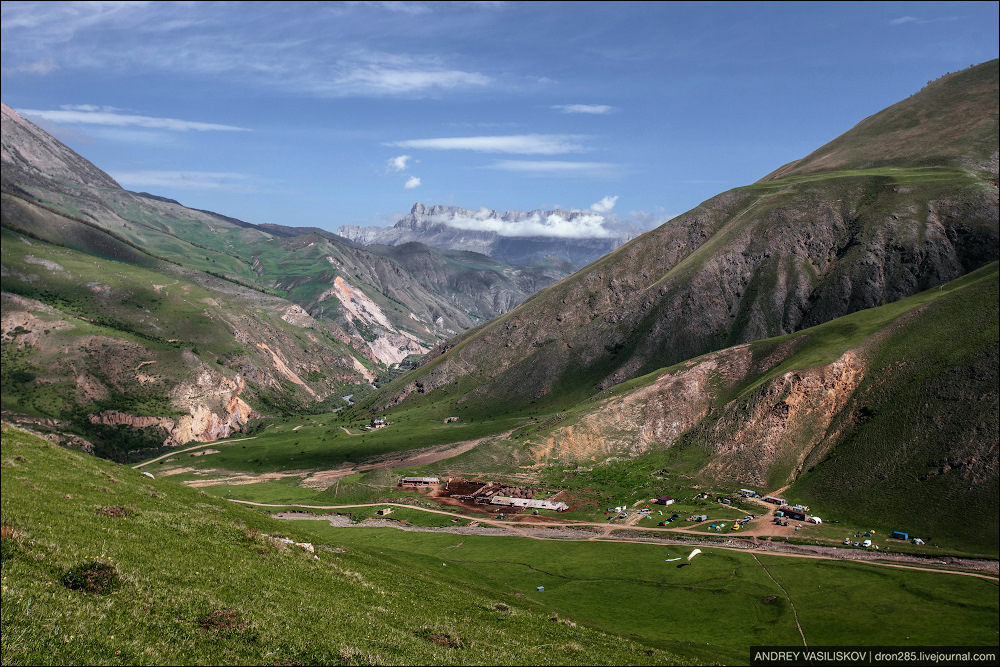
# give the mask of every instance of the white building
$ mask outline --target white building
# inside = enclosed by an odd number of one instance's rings
[[[517,498],[502,496],[493,496],[490,502],[494,505],[499,505],[528,508],[533,509],[546,509],[558,511],[565,511],[569,507],[566,503],[532,499]]]

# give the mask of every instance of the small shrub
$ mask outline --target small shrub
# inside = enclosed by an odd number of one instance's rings
[[[95,561],[91,561],[77,566],[67,571],[62,578],[62,582],[68,589],[97,593],[108,593],[115,589],[120,583],[116,568],[112,565]]]

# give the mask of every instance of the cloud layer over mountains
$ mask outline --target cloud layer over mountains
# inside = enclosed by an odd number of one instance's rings
[[[504,237],[544,237],[577,239],[596,238],[609,238],[619,236],[618,232],[609,229],[606,224],[618,198],[617,196],[606,196],[585,211],[575,210],[534,211],[530,212],[510,211],[502,215],[493,209],[482,208],[473,212],[457,209],[422,217],[428,222],[466,230],[493,232]]]

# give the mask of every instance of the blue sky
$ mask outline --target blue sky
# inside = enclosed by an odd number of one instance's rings
[[[325,3],[4,2],[2,6],[2,98],[133,190],[150,192],[256,223],[316,226],[334,230],[341,224],[390,224],[416,202],[505,210],[560,207],[618,216],[650,227],[726,189],[750,183],[832,139],[864,118],[918,91],[932,78],[998,57],[998,2],[673,3],[369,2]]]

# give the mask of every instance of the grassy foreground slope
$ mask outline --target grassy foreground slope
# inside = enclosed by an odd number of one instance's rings
[[[683,567],[677,567],[693,549],[685,546],[603,542],[576,542],[403,532],[389,529],[335,529],[317,521],[300,521],[302,526],[328,538],[337,537],[347,546],[379,548],[398,562],[430,567],[445,561],[451,576],[470,582],[487,581],[499,583],[576,621],[611,632],[630,633],[653,645],[671,651],[696,654],[723,664],[747,664],[752,645],[802,645],[796,619],[810,646],[996,644],[997,582],[974,577],[888,568],[860,563],[814,560],[707,548]]]
[[[2,655],[4,664],[669,664],[687,661],[678,655],[595,630],[550,620],[548,610],[489,583],[451,578],[449,569],[384,557],[378,545],[352,545],[344,552],[335,536],[318,538],[304,530],[167,481],[155,480],[100,459],[64,449],[5,425],[2,432]],[[304,549],[272,540],[275,535],[315,544],[315,557]]]

